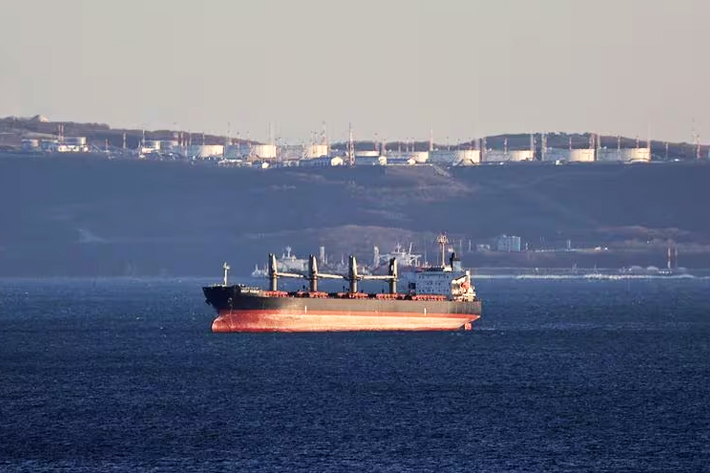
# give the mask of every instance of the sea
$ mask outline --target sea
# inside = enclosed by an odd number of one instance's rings
[[[425,472],[710,472],[710,280],[661,278],[611,280],[483,278],[475,282],[484,304],[483,315],[470,332],[406,333],[214,334],[209,330],[214,314],[201,295],[201,286],[216,281],[199,278],[174,279],[0,279],[0,472],[318,472],[322,471]]]

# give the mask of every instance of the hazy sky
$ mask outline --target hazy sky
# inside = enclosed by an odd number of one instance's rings
[[[267,139],[269,122],[273,122],[277,135],[291,141],[308,139],[326,123],[331,139],[344,139],[351,121],[356,138],[427,139],[432,126],[437,142],[464,140],[485,134],[538,131],[588,131],[646,137],[649,131],[655,139],[690,141],[694,118],[703,142],[710,141],[710,2],[704,0],[82,0],[0,0],[0,116],[43,114],[54,120],[98,121],[112,125],[154,128],[172,127],[224,134],[230,121],[233,136]]]

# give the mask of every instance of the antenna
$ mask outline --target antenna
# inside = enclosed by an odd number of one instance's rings
[[[700,152],[700,135],[697,130],[695,118],[693,116],[692,123],[692,127],[691,132],[693,143],[695,144],[696,160],[700,160],[701,155]]]
[[[617,135],[617,160],[621,160],[621,136],[619,135]]]
[[[353,167],[355,163],[355,149],[353,133],[352,126],[353,125],[349,124],[348,153],[348,158],[349,164],[352,168]]]

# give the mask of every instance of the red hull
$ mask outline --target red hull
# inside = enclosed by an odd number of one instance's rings
[[[280,310],[221,310],[212,325],[212,332],[313,332],[336,331],[424,331],[470,329],[472,321],[476,320],[481,316],[468,314],[448,314],[401,312],[388,312],[334,313],[330,311],[308,311],[308,313]]]

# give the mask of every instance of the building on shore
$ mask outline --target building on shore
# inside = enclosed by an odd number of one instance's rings
[[[518,236],[507,235],[503,234],[498,237],[496,241],[496,245],[497,251],[502,252],[521,252],[521,238]]]

